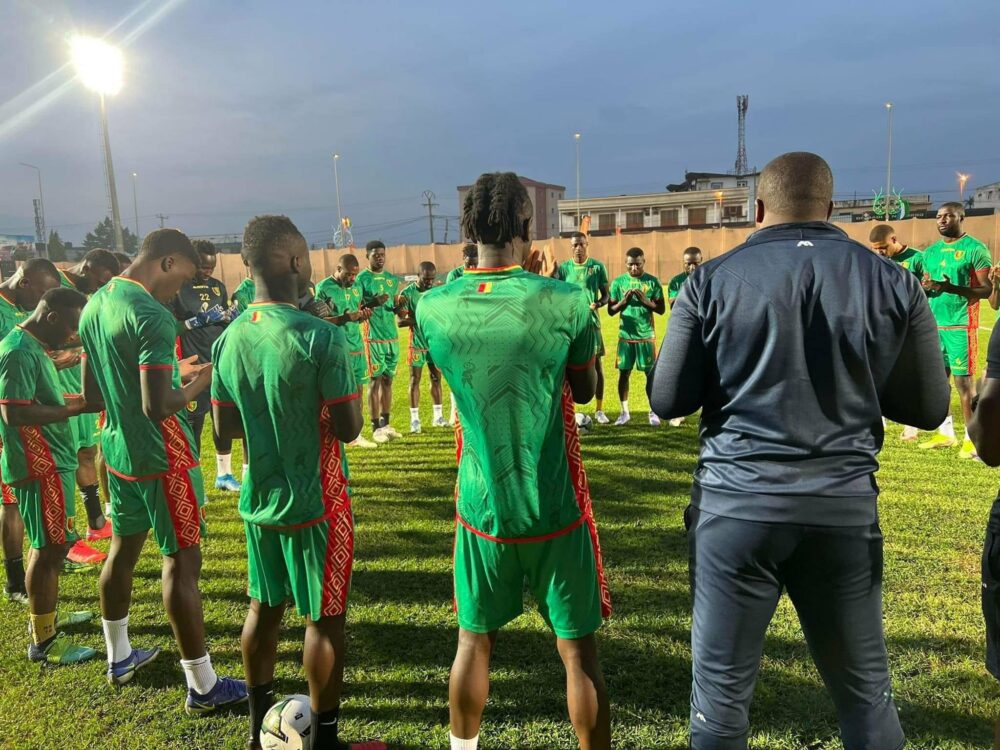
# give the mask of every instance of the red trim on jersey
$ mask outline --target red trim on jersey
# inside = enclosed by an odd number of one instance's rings
[[[0,289],[0,297],[6,302],[12,306],[16,308],[17,306],[16,302],[7,295],[6,290]]]
[[[136,285],[142,289],[148,294],[152,295],[148,288],[147,288],[141,283],[133,279],[126,277],[122,276],[118,276],[113,279],[115,281],[120,281]]]
[[[179,360],[184,358],[182,345],[180,336],[177,336],[175,340],[175,354]]]
[[[13,492],[13,488],[5,483],[0,483],[0,497],[2,497],[2,505],[17,505],[17,499]]]
[[[138,369],[141,371],[146,370],[173,370],[173,364],[140,364]]]
[[[576,371],[577,370],[584,370],[588,369],[593,366],[596,361],[597,357],[593,357],[585,363],[577,365],[567,365],[567,369]]]
[[[455,427],[456,453],[456,465],[460,465],[463,447],[463,432],[460,419],[456,407],[455,412]],[[458,492],[458,481],[456,477],[454,493],[454,503],[456,508],[453,538],[452,568],[454,571],[455,566],[457,549],[457,533],[459,518],[457,510]],[[453,610],[456,614],[458,610],[457,603],[457,593],[454,586],[454,575],[453,577],[453,591],[452,604]]]
[[[319,471],[324,505],[329,522],[329,529],[324,564],[323,587],[321,602],[321,616],[341,615],[345,612],[350,584],[354,550],[353,523],[347,477],[344,472],[340,441],[333,432],[333,424],[329,409],[321,404],[319,417],[320,459]]]
[[[211,399],[211,404],[213,405],[232,408],[236,408],[236,404],[234,402],[226,401],[222,401],[214,399]]]
[[[369,337],[370,333],[370,326],[367,320],[361,323],[361,327],[364,349],[364,354],[366,358],[367,366],[367,371],[369,378],[374,378]]]
[[[0,399],[0,404],[30,405],[33,402],[29,400],[4,399]]]
[[[66,502],[62,482],[58,473],[53,472],[39,477],[39,496],[46,541],[54,545],[61,545],[66,543],[67,520],[66,513]]]
[[[978,358],[979,341],[978,338],[978,331],[980,316],[980,305],[978,301],[969,305],[968,312],[969,320],[968,324],[967,337],[969,353],[969,359],[968,368],[970,377],[975,376]],[[975,278],[977,273],[973,270],[970,275]]]
[[[542,542],[548,541],[570,533],[582,525],[587,519],[581,516],[569,525],[556,531],[543,535],[532,537],[506,538],[493,536],[480,531],[473,527],[467,522],[456,512],[456,521],[473,534],[488,541],[506,544],[522,544]]]
[[[579,435],[575,420],[576,410],[569,383],[564,381],[562,403],[563,423],[566,445],[566,454],[570,473],[581,514],[587,525],[592,541],[595,559],[601,604],[602,616],[606,618],[610,616],[612,611],[612,604],[604,570],[597,528],[594,518],[589,486],[581,455]]]
[[[331,399],[326,400],[321,402],[322,406],[328,406],[351,401],[355,399],[359,398],[359,394],[355,392],[348,395]]]
[[[274,525],[255,523],[254,525],[264,529],[285,532],[308,528],[329,520],[331,517],[325,513],[323,515],[315,519],[298,524],[288,525]]]
[[[161,478],[164,493],[174,532],[177,539],[179,550],[200,544],[200,527],[201,515],[195,490],[188,471],[171,471]]]
[[[81,360],[84,359],[88,358],[87,355],[88,354],[84,351],[81,351],[80,356]]]
[[[515,270],[520,270],[523,268],[518,264],[514,264],[508,266],[491,268],[481,267],[470,269],[466,269],[464,273],[474,275],[507,272]]]
[[[634,344],[643,343],[655,343],[655,338],[648,338],[646,339],[620,339],[620,342],[625,343],[630,343]]]

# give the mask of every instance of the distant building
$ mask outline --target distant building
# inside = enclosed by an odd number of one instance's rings
[[[1000,182],[996,182],[990,184],[975,188],[973,192],[973,207],[976,209],[1000,209]]]
[[[524,185],[533,204],[534,214],[530,230],[530,239],[544,239],[560,236],[560,218],[558,206],[565,196],[566,187],[541,182],[518,175],[520,182]],[[472,188],[471,184],[457,187],[458,192],[459,210],[464,206],[465,199]]]
[[[873,213],[873,204],[874,196],[862,199],[835,200],[830,221],[847,223],[880,220],[882,219]],[[929,210],[933,216],[931,197],[926,194],[903,194],[902,197],[909,207],[905,218],[922,218]]]

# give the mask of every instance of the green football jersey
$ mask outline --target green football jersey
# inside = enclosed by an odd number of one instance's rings
[[[388,298],[383,304],[373,309],[373,313],[369,321],[362,326],[368,341],[382,343],[388,342],[395,343],[399,339],[394,309],[401,285],[400,279],[387,271],[383,271],[376,274],[369,269],[364,269],[357,275],[355,283],[361,290],[363,303],[370,306],[375,297],[387,294]]]
[[[970,287],[977,271],[987,270],[993,265],[989,251],[983,243],[967,234],[962,237],[950,243],[940,240],[924,250],[922,259],[923,271],[931,280],[942,281],[946,275],[953,284]],[[939,327],[964,327],[978,325],[979,301],[970,302],[959,295],[941,292],[928,294],[928,302]]]
[[[460,280],[432,289],[421,298],[416,320],[426,339],[431,356],[452,389],[460,417],[457,511],[461,524],[495,540],[541,537],[567,530],[590,515],[589,495],[579,454],[572,401],[565,375],[566,367],[586,367],[596,356],[596,333],[587,295],[571,285],[514,268],[468,270]]]
[[[668,283],[668,299],[671,300],[675,299],[679,294],[681,289],[688,279],[689,275],[686,271],[673,277],[672,277]]]
[[[81,375],[82,371],[79,364],[57,371],[65,393],[76,394],[82,393],[82,382]],[[76,290],[76,287],[64,272],[60,268],[59,272],[61,285],[62,287]]]
[[[29,317],[29,313],[8,299],[4,294],[0,294],[0,340],[14,329],[17,324]]]
[[[903,269],[913,272],[918,278],[923,279],[923,253],[911,247],[907,246],[898,254],[889,259],[901,266]]]
[[[4,483],[11,484],[55,473],[74,471],[78,466],[75,437],[68,421],[55,422],[39,426],[12,426],[0,419],[0,435],[4,448],[0,456],[0,469]],[[50,406],[64,406],[63,388],[56,369],[45,346],[30,333],[20,328],[16,328],[0,342],[0,403],[13,404],[28,404],[35,403]]]
[[[357,283],[345,288],[331,276],[323,280],[316,286],[315,297],[329,304],[336,315],[359,311],[362,303],[362,292]],[[364,345],[361,330],[361,323],[353,321],[347,321],[341,327],[346,339],[350,352],[364,352]]]
[[[633,297],[619,313],[621,318],[618,337],[622,340],[643,341],[655,338],[655,326],[653,318],[654,313]],[[611,303],[620,301],[629,290],[635,288],[642,289],[649,300],[653,301],[664,298],[661,283],[652,275],[645,273],[640,277],[635,278],[626,273],[618,277],[612,282],[609,295]]]
[[[455,280],[462,277],[465,273],[465,269],[464,265],[455,268],[450,271],[447,275],[446,279],[446,283],[450,283]]]
[[[587,291],[589,303],[597,302],[601,296],[601,288],[608,285],[609,281],[606,268],[603,263],[589,256],[584,263],[580,264],[572,260],[568,260],[559,265],[563,280],[578,287]]]
[[[174,388],[180,388],[181,382],[175,347],[176,321],[168,309],[151,295],[142,284],[119,275],[92,296],[81,316],[79,328],[89,371],[93,373],[105,403],[105,422],[101,435],[103,452],[109,469],[124,479],[147,479],[189,469],[198,465],[198,444],[193,439],[188,419],[176,414],[156,423],[143,413],[140,377],[140,370],[171,370]]]
[[[242,313],[253,301],[255,297],[255,283],[253,279],[248,277],[243,280],[232,294],[231,300],[237,307],[238,313]]]
[[[419,301],[432,287],[426,290],[421,290],[416,282],[412,282],[407,287],[402,290],[401,295],[402,301],[405,306],[410,312],[411,317],[416,318],[416,313]],[[426,340],[418,326],[414,325],[410,330],[411,334],[410,342],[411,348],[418,350],[427,350],[427,345]]]
[[[326,405],[359,397],[345,337],[341,329],[285,303],[255,303],[226,329],[213,348],[215,366],[211,399],[222,408],[233,407],[240,411],[251,464],[240,495],[239,511],[245,521],[266,526],[284,527],[305,525],[325,519],[336,505],[347,501],[347,461],[335,436]]]

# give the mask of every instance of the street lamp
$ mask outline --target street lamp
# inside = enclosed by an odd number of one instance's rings
[[[964,192],[966,184],[971,175],[966,173],[962,173],[958,172],[960,173],[956,173],[958,181],[959,187],[960,201],[964,201]]]
[[[42,257],[48,258],[47,246],[47,242],[44,213],[44,203],[43,198],[41,172],[40,168],[34,165],[22,162],[18,162],[21,165],[35,170],[37,174],[39,195],[39,209],[36,224],[36,231],[38,241],[42,246]]]
[[[724,193],[720,190],[715,193],[715,196],[718,202],[718,222],[720,229],[723,222],[723,203]]]
[[[577,229],[579,230],[582,221],[580,206],[580,149],[581,133],[578,132],[574,134],[576,146],[576,192],[577,214]]]
[[[338,153],[334,153],[333,157],[337,205],[338,215],[338,231],[341,235],[341,246],[344,242],[342,237],[344,224],[341,203],[341,197],[339,181],[338,161],[340,157]]]
[[[133,205],[134,211],[134,223],[137,248],[141,243],[141,239],[139,227],[137,204],[137,196],[136,183],[137,173],[133,172],[131,176],[132,178]]]
[[[892,148],[892,124],[893,104],[888,101],[885,105],[888,118],[888,143],[887,166],[887,178],[885,196],[885,217],[887,221],[890,218],[891,188]]]
[[[120,50],[97,38],[77,36],[71,40],[71,49],[72,59],[79,79],[85,86],[99,95],[106,173],[111,204],[114,233],[115,250],[124,254],[124,246],[116,186],[114,174],[107,119],[105,96],[118,94],[122,86],[123,61]]]

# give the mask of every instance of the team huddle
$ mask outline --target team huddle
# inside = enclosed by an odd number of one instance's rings
[[[659,368],[656,319],[677,303],[687,317],[706,290],[699,249],[684,250],[682,271],[664,285],[646,269],[642,248],[626,250],[625,273],[610,281],[605,265],[588,255],[586,234],[572,235],[572,258],[557,266],[530,244],[531,202],[515,174],[495,173],[481,175],[463,205],[464,261],[439,285],[436,265],[423,261],[409,286],[386,269],[386,247],[376,240],[366,245],[364,270],[355,254],[341,255],[334,274],[314,285],[308,244],[288,217],[267,215],[248,222],[241,251],[249,276],[230,296],[214,276],[216,249],[170,228],[151,232],[134,260],[95,250],[67,273],[45,260],[27,261],[0,288],[0,472],[3,482],[3,536],[8,598],[29,607],[31,661],[73,665],[97,656],[62,633],[63,624],[87,622],[89,612],[57,613],[59,575],[78,536],[75,517],[79,488],[92,539],[112,537],[100,579],[100,604],[110,684],[124,685],[158,657],[161,649],[133,645],[128,631],[134,567],[150,534],[162,554],[164,606],[175,637],[187,685],[185,708],[193,715],[249,703],[249,750],[276,747],[274,675],[282,617],[290,604],[306,623],[302,661],[310,689],[308,720],[297,730],[314,748],[385,748],[380,741],[345,744],[338,733],[354,543],[348,447],[375,449],[403,436],[391,426],[392,388],[400,363],[400,329],[408,329],[410,434],[420,433],[422,371],[428,369],[434,428],[454,427],[459,459],[455,494],[454,601],[460,635],[448,686],[452,750],[476,750],[497,632],[522,613],[525,584],[554,635],[566,672],[569,715],[582,749],[611,747],[611,709],[597,653],[596,633],[612,608],[589,485],[581,457],[579,405],[595,401],[594,422],[606,424],[600,308],[620,320],[615,353],[620,411],[614,425],[628,424],[631,373],[641,370],[651,391]],[[989,252],[962,231],[962,206],[946,203],[937,214],[942,240],[921,253],[900,243],[888,224],[871,231],[871,248],[917,276],[938,327],[944,360],[962,398],[965,424],[972,419],[979,298],[996,302]],[[244,679],[216,675],[206,645],[199,584],[205,501],[199,441],[208,415],[217,455],[215,488],[238,493],[246,540],[249,607],[241,637]],[[658,408],[652,396],[648,423],[678,426],[696,409]],[[726,732],[709,727],[729,739],[713,744],[702,727],[698,747],[746,747],[746,727]],[[922,449],[958,446],[950,415]],[[233,441],[243,441],[244,464],[238,479],[231,465]],[[695,698],[722,706],[706,678]],[[449,418],[444,417],[442,377],[453,394]],[[98,488],[104,472],[110,510],[106,519]],[[33,549],[25,572],[21,552],[25,534]],[[976,456],[967,429],[960,456]],[[844,747],[891,747],[848,738]],[[363,404],[368,406],[371,438],[364,437]],[[904,440],[916,438],[916,428],[904,427]],[[892,713],[891,691],[881,710]]]

